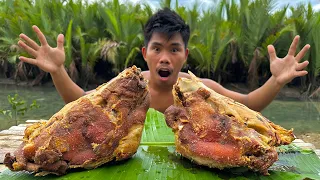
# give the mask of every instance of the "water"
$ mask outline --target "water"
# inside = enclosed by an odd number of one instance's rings
[[[18,124],[23,123],[29,119],[49,119],[52,115],[58,111],[64,106],[64,102],[57,92],[54,87],[29,87],[10,85],[0,85],[0,108],[5,110],[10,109],[10,105],[7,99],[8,95],[12,96],[16,93],[25,100],[28,105],[35,99],[41,108],[33,110],[27,112],[24,116],[18,116]],[[16,124],[15,120],[9,119],[2,115],[0,115],[0,130],[7,129],[12,126]]]
[[[303,101],[295,99],[288,99],[284,100],[275,100],[261,113],[275,123],[280,125],[288,129],[294,128],[294,133],[297,135],[310,132],[320,133],[320,102],[318,101],[314,102],[309,100]],[[52,115],[58,111],[64,106],[64,102],[57,92],[54,87],[26,87],[10,85],[0,85],[0,109],[9,109],[9,104],[7,100],[7,95],[14,95],[16,92],[28,102],[31,104],[32,100],[37,100],[37,103],[41,106],[39,109],[30,111],[24,116],[19,117],[18,124],[24,122],[29,119],[49,119]],[[4,116],[0,115],[0,130],[7,129],[15,124],[15,120],[6,119]]]
[[[315,101],[309,100],[303,101],[295,99],[288,99],[284,100],[275,100],[264,110],[262,112],[263,115],[273,122],[282,126],[288,129],[293,128],[296,135],[307,133],[309,132],[320,133],[320,101]]]

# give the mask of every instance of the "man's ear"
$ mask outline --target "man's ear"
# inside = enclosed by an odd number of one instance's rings
[[[185,55],[185,62],[187,59],[189,54],[189,50],[190,49],[186,48]]]
[[[142,51],[142,55],[143,55],[145,62],[146,60],[146,52],[147,50],[145,46],[143,46],[141,50]]]

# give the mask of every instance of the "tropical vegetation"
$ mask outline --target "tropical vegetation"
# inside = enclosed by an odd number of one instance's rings
[[[0,115],[4,116],[5,118],[10,120],[10,119],[15,121],[15,124],[18,125],[18,121],[19,117],[24,116],[26,113],[28,111],[39,108],[40,106],[37,102],[36,100],[33,100],[31,104],[27,105],[26,101],[18,94],[13,94],[15,95],[8,95],[7,99],[10,106],[10,108],[5,110],[6,109],[0,109]]]
[[[17,81],[28,81],[32,85],[36,85],[50,81],[50,75],[34,66],[18,61],[18,55],[28,55],[21,50],[17,44],[20,33],[25,33],[33,39],[37,39],[30,26],[37,25],[44,33],[50,45],[55,47],[57,35],[61,33],[65,35],[65,47],[66,57],[65,66],[72,79],[84,88],[91,84],[107,81],[125,68],[134,64],[145,70],[147,68],[140,51],[143,44],[143,26],[148,18],[157,10],[152,8],[147,4],[121,3],[117,0],[113,0],[97,2],[90,2],[86,0],[0,0],[0,77],[11,78]],[[191,8],[180,6],[178,1],[162,0],[158,8],[169,7],[173,9],[184,18],[191,28],[191,37],[189,45],[190,55],[182,71],[190,70],[199,76],[213,79],[221,83],[239,82],[247,84],[252,90],[262,85],[270,76],[269,63],[267,44],[274,44],[279,57],[285,56],[294,36],[300,34],[301,40],[298,48],[300,49],[306,44],[310,44],[311,48],[305,57],[310,63],[307,68],[308,75],[294,80],[289,85],[299,86],[306,94],[310,95],[320,87],[320,13],[313,10],[311,4],[302,4],[295,7],[287,6],[276,9],[274,0],[240,0],[240,2],[233,0],[222,0],[206,10],[201,10],[198,3],[193,4]]]

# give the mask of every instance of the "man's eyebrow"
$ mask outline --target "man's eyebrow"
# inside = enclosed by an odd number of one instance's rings
[[[182,44],[178,42],[174,42],[170,44],[173,46],[182,46]]]
[[[159,42],[152,42],[151,45],[154,46],[163,46],[163,44]],[[169,45],[173,46],[182,46],[182,44],[178,42],[174,42]]]
[[[162,43],[156,42],[152,42],[151,45],[154,46],[163,46]]]

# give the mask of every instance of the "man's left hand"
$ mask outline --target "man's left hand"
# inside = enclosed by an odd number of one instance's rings
[[[297,47],[300,37],[297,35],[294,39],[290,47],[288,54],[283,58],[281,58],[277,57],[274,46],[269,44],[268,48],[268,52],[270,57],[270,69],[272,74],[275,78],[277,83],[281,86],[282,86],[289,82],[296,77],[305,76],[308,72],[303,69],[309,64],[308,60],[301,63],[299,63],[306,53],[310,47],[310,45],[309,44],[305,45],[301,51],[295,56],[296,51]]]

